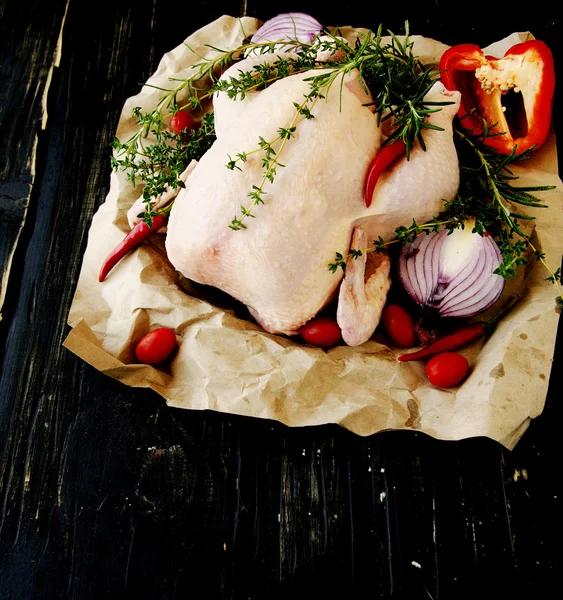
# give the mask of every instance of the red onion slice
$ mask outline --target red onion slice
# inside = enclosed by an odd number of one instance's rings
[[[409,246],[409,252],[402,252],[399,258],[399,276],[403,285],[408,293],[417,303],[422,304],[423,300],[420,295],[420,290],[416,279],[416,275],[414,267],[414,258],[418,252],[418,248],[417,247],[421,240],[418,236]]]
[[[432,301],[434,301],[442,296],[444,292],[442,281],[442,265],[437,259],[441,252],[441,248],[446,241],[448,232],[444,230],[439,233],[434,232],[428,235],[436,238],[432,243],[433,249],[428,249],[432,254],[431,258],[432,262],[433,278],[433,287],[431,297]]]
[[[283,41],[286,40],[296,40],[306,44],[310,43],[314,36],[323,30],[323,26],[313,17],[304,13],[296,12],[289,12],[280,14],[266,21],[251,38],[252,43]]]
[[[494,272],[502,261],[501,253],[494,239],[488,234],[483,235],[472,233],[473,223],[468,221],[464,229],[457,229],[450,233],[446,230],[419,236],[411,243],[404,246],[398,261],[399,278],[406,291],[419,305],[435,309],[443,316],[454,317],[469,317],[484,311],[497,301],[503,291],[505,280]]]
[[[488,281],[473,294],[468,294],[467,290],[462,294],[460,294],[458,301],[450,301],[447,306],[442,306],[442,314],[445,316],[463,316],[468,310],[475,314],[484,311],[494,304],[502,292],[504,285],[504,279],[500,276],[493,273],[499,264],[502,258],[499,250],[492,238],[487,238],[491,241],[485,245],[488,256],[486,271],[492,274],[488,277]]]
[[[410,252],[407,256],[407,268],[416,297],[421,304],[424,300],[423,295],[420,288],[419,275],[418,271],[416,267],[417,263],[417,258],[420,252],[420,248],[419,247],[424,238],[420,236],[413,241],[410,246]]]
[[[428,236],[420,236],[422,239],[418,247],[419,251],[415,257],[415,269],[419,285],[422,303],[428,302],[429,295],[431,294],[432,290],[430,286],[432,282],[427,280],[424,270],[426,253],[425,250],[431,240]]]
[[[448,273],[440,272],[440,280],[441,286],[434,296],[434,301],[446,302],[451,295],[455,295],[473,284],[476,279],[480,276],[484,268],[485,256],[479,252],[471,252],[470,257],[468,261],[464,260],[465,264],[451,279]],[[443,249],[446,254],[450,253],[452,249],[451,245]],[[454,240],[454,253],[455,251],[455,238]],[[448,238],[445,243],[447,244],[450,238]]]
[[[399,278],[403,286],[409,295],[417,301],[414,289],[411,284],[411,279],[406,274],[406,262],[407,260],[405,252],[401,252],[399,256],[398,263],[398,270]]]
[[[430,285],[431,291],[426,303],[432,302],[438,287],[440,273],[439,272],[439,263],[437,259],[441,251],[442,246],[446,239],[447,232],[445,230],[439,233],[432,233],[437,238],[430,246],[425,254],[425,262],[428,266],[425,272],[430,274]]]
[[[486,271],[490,266],[487,262],[487,254],[484,252],[474,251],[471,260],[450,282],[446,277],[444,281],[443,293],[439,296],[435,296],[435,300],[440,302],[440,306],[444,307],[453,300],[459,299],[460,295],[469,289],[469,295],[475,294],[473,286]]]
[[[487,285],[478,286],[474,286],[473,283],[483,277],[493,272],[496,267],[494,266],[494,255],[490,252],[488,244],[484,244],[483,251],[478,254],[484,259],[480,261],[480,268],[474,271],[478,274],[471,281],[471,285],[465,285],[465,282],[457,286],[452,292],[447,294],[441,302],[441,309],[445,310],[465,303],[469,300],[473,301],[473,299],[483,293],[483,289],[487,289]],[[495,282],[491,276],[490,281]]]

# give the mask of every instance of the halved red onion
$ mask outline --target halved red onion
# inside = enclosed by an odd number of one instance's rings
[[[304,13],[296,12],[289,12],[280,14],[266,21],[251,38],[251,42],[255,43],[266,42],[273,42],[287,40],[296,40],[306,44],[310,43],[314,36],[323,30],[323,26],[315,18]]]
[[[504,289],[505,279],[494,272],[502,261],[501,253],[492,236],[473,233],[473,222],[468,222],[464,229],[457,229],[450,233],[447,229],[418,236],[413,242],[405,245],[402,250],[398,264],[399,278],[403,286],[412,299],[421,306],[436,309],[440,315],[447,317],[469,317],[484,311],[496,302]]]

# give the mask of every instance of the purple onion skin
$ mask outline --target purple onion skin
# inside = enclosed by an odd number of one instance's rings
[[[286,40],[297,40],[303,43],[310,43],[314,36],[323,30],[323,25],[313,17],[307,14],[298,12],[291,12],[287,13],[282,13],[266,21],[251,38],[252,43],[283,41]]]
[[[440,265],[448,248],[444,244],[448,234],[447,229],[417,237],[414,241],[403,247],[398,263],[399,279],[407,293],[417,304],[438,314],[443,317],[452,317],[461,318],[474,316],[490,308],[499,298],[504,288],[505,280],[494,272],[502,260],[501,252],[493,238],[487,234],[479,237],[479,254],[471,253],[470,260],[465,264],[453,276],[447,277]],[[420,240],[421,236],[431,238],[426,242]]]

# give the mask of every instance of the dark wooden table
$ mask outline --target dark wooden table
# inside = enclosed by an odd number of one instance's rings
[[[0,260],[2,279],[0,290],[0,599],[5,600],[55,598],[357,598],[430,599],[548,597],[561,586],[560,411],[563,355],[559,337],[546,407],[511,453],[487,438],[444,443],[414,432],[386,432],[363,439],[335,426],[291,430],[278,423],[206,412],[172,410],[152,391],[128,388],[94,370],[61,346],[68,331],[66,320],[77,280],[92,215],[104,199],[110,182],[109,147],[123,103],[154,70],[161,56],[202,25],[224,14],[255,16],[263,20],[288,9],[309,12],[325,23],[374,27],[381,23],[398,33],[408,18],[412,31],[449,43],[471,42],[485,45],[517,30],[528,30],[551,46],[561,74],[561,22],[551,3],[539,0],[521,11],[505,4],[431,2],[372,4],[328,1],[269,5],[263,2],[142,0],[84,3],[77,0],[1,0],[0,5]],[[560,113],[556,108],[553,125],[563,141]],[[561,82],[557,83],[556,106],[560,106]]]

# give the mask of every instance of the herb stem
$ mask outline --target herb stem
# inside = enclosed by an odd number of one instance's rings
[[[248,217],[254,218],[252,211],[257,205],[263,204],[264,187],[267,182],[273,183],[276,174],[277,168],[285,166],[279,162],[279,158],[283,151],[288,141],[293,135],[297,125],[306,119],[312,117],[311,112],[320,96],[315,92],[310,92],[302,103],[296,106],[296,110],[291,123],[287,128],[280,129],[280,133],[274,140],[267,142],[261,139],[258,148],[251,151],[239,154],[236,159],[230,161],[229,166],[230,169],[234,168],[239,161],[246,162],[247,156],[259,151],[265,151],[267,156],[263,159],[264,173],[261,181],[258,186],[253,186],[253,191],[248,194],[253,200],[249,207],[241,206],[241,213],[240,217],[234,217],[229,225],[230,228],[236,231],[247,228],[243,221]],[[274,151],[273,144],[281,140],[281,143],[277,151]],[[310,101],[312,106],[307,107]]]
[[[348,258],[358,258],[365,253],[374,252],[381,252],[391,245],[398,243],[404,244],[412,241],[420,235],[438,231],[444,227],[454,227],[461,226],[455,218],[440,220],[436,218],[426,224],[418,225],[414,220],[411,226],[407,227],[398,227],[395,231],[397,235],[392,240],[385,240],[381,237],[373,242],[371,246],[361,249],[350,249],[348,254],[345,256],[337,252],[333,263],[329,263],[328,267],[334,273],[340,267],[344,272]]]

